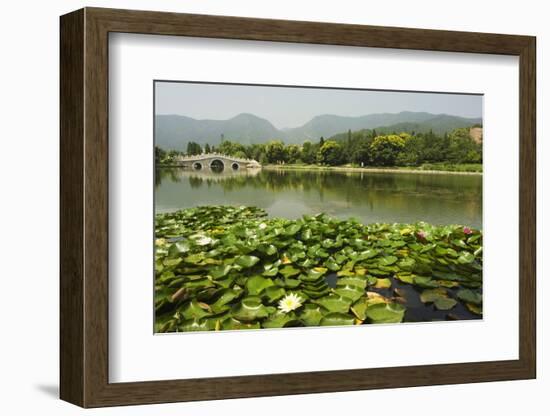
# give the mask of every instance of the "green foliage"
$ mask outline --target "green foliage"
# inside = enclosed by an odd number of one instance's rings
[[[216,147],[205,144],[204,153],[216,152],[231,156],[254,159],[263,164],[319,164],[330,166],[349,164],[357,166],[392,166],[417,167],[428,170],[481,171],[482,155],[482,145],[471,138],[469,128],[459,128],[439,136],[430,131],[426,133],[407,133],[378,135],[376,130],[349,131],[334,136],[326,141],[322,136],[317,144],[307,140],[301,145],[293,144],[285,145],[281,140],[273,140],[267,143],[246,145],[225,139]],[[155,161],[157,165],[171,164],[180,152],[170,151],[155,147]],[[187,155],[197,155],[204,151],[198,143],[190,141],[187,146]]]
[[[201,145],[195,142],[191,141],[187,143],[187,155],[199,155],[202,153],[202,149]]]
[[[155,164],[160,165],[171,165],[176,163],[176,157],[181,155],[181,152],[174,150],[165,151],[165,150],[155,145]]]
[[[286,162],[288,158],[287,156],[287,152],[285,151],[285,147],[282,141],[271,141],[266,144],[265,148],[266,158],[269,163],[278,164]]]
[[[155,332],[271,328],[294,326],[340,325],[389,323],[406,321],[407,299],[388,296],[398,283],[414,286],[421,292],[420,300],[442,311],[452,310],[460,301],[474,314],[482,314],[481,277],[482,263],[482,235],[480,231],[455,225],[437,227],[422,222],[415,224],[361,224],[355,221],[335,219],[323,214],[298,219],[268,218],[263,210],[254,207],[203,206],[157,215],[155,221]],[[300,300],[293,308],[285,311],[278,303],[291,295]],[[335,279],[335,283],[329,285],[329,279]]]
[[[398,155],[405,147],[406,141],[411,136],[404,134],[400,135],[376,136],[370,146],[372,161],[373,159],[374,164],[382,166],[394,166]]]
[[[323,164],[335,166],[341,164],[343,161],[343,147],[339,143],[329,140],[324,142],[322,146],[321,145],[317,154],[317,162]]]

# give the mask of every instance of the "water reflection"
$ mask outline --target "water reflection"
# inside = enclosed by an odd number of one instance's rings
[[[254,205],[265,209],[272,216],[296,218],[302,215],[323,212],[341,218],[355,217],[364,222],[414,222],[422,220],[436,224],[461,224],[482,228],[482,177],[475,175],[424,174],[314,171],[277,171],[241,169],[237,170],[226,169],[219,173],[209,170],[193,171],[181,169],[159,169],[156,173],[156,190],[155,195],[157,212],[170,211],[192,206],[209,204],[241,204]]]

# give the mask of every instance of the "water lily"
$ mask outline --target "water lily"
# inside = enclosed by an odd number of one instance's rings
[[[260,223],[259,225],[259,229],[260,229],[262,230],[267,228],[267,224],[263,223]]]
[[[424,231],[421,230],[416,232],[416,235],[418,239],[425,240],[427,235],[425,231]]]
[[[190,237],[191,238],[192,238],[197,245],[202,246],[212,243],[213,239],[203,234],[197,234]]]
[[[283,313],[287,313],[292,311],[302,306],[303,299],[297,295],[293,293],[291,293],[282,298],[279,302],[278,307]]]
[[[473,231],[468,227],[464,227],[463,230],[464,234],[468,235],[473,233]]]

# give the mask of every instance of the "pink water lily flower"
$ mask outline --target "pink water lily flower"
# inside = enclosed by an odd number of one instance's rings
[[[468,227],[464,227],[463,230],[464,234],[469,235],[473,233],[473,231]]]
[[[427,238],[425,237],[427,236],[425,232],[421,230],[422,231],[417,231],[416,234],[417,238],[422,239],[422,240]]]

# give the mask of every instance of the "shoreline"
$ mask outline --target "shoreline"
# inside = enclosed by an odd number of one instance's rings
[[[428,170],[405,168],[384,168],[366,167],[332,166],[299,165],[265,165],[258,168],[272,171],[279,170],[292,170],[315,171],[357,172],[372,173],[404,173],[427,174],[444,174],[467,175],[483,175],[483,172],[467,171],[432,170]],[[176,168],[188,170],[180,165],[156,165],[155,169],[169,169]]]
[[[466,171],[433,170],[428,170],[405,168],[386,168],[364,167],[325,166],[313,166],[309,165],[305,166],[297,165],[264,165],[261,169],[272,170],[309,170],[345,172],[385,173],[406,173],[429,174],[445,174],[468,175],[482,175],[482,172]]]

